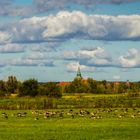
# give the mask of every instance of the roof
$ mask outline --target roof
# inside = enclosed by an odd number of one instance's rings
[[[59,82],[59,84],[57,85],[64,86],[68,85],[72,82],[67,82],[63,81],[64,82]]]

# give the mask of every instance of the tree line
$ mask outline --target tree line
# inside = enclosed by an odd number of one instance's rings
[[[40,83],[35,79],[29,79],[22,82],[17,80],[18,79],[14,76],[9,76],[7,80],[7,81],[0,80],[0,96],[9,96],[14,94],[20,96],[30,96],[34,97],[40,95],[38,96],[43,96],[54,97],[58,98],[62,96],[62,93],[84,93],[103,94],[109,94],[128,93],[139,93],[140,91],[140,82],[109,82],[105,80],[101,81],[97,81],[91,78],[86,79],[86,80],[82,78],[76,78],[71,82],[68,83],[70,84],[63,86],[61,86],[57,83],[59,82],[52,82]]]
[[[22,82],[17,80],[18,79],[14,76],[9,76],[7,81],[0,80],[0,96],[7,96],[14,95],[14,94],[21,97],[22,96],[30,96],[34,97],[38,95],[45,96],[54,97],[58,98],[56,97],[60,97],[62,96],[60,86],[59,88],[58,84],[55,82],[39,83],[36,79],[29,79]]]
[[[105,80],[99,81],[97,81],[91,78],[86,79],[86,80],[82,78],[75,78],[69,85],[65,86],[64,91],[66,93],[85,93],[102,94],[110,94],[127,93],[133,93],[140,92],[140,82],[128,82],[130,81],[122,82],[109,82]]]

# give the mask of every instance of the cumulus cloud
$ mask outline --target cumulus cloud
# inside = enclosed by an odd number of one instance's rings
[[[90,66],[103,67],[111,66],[113,65],[112,63],[112,59],[110,55],[105,51],[105,49],[98,47],[96,48],[95,48],[88,50],[81,50],[77,52],[65,52],[63,55],[63,59],[68,60],[72,60],[77,61],[82,65]]]
[[[123,15],[119,16],[94,15],[88,15],[82,12],[78,11],[69,12],[67,11],[62,11],[55,15],[50,15],[46,17],[35,17],[23,19],[14,24],[10,25],[8,25],[1,31],[0,32],[0,37],[2,38],[0,41],[1,45],[3,43],[9,42],[16,43],[29,43],[56,42],[63,42],[70,39],[75,38],[97,40],[109,40],[113,41],[124,40],[140,40],[140,16],[138,15],[131,15],[127,16]]]
[[[131,68],[140,67],[140,51],[134,48],[131,49],[130,48],[126,55],[123,55],[119,57],[119,63],[121,67],[127,68]]]
[[[86,66],[90,68],[95,67],[110,67],[123,68],[127,68],[128,71],[128,68],[140,68],[140,51],[134,48],[129,49],[127,53],[123,55],[119,56],[118,60],[116,59],[112,59],[112,56],[110,54],[109,55],[105,49],[99,47],[88,50],[82,50],[75,52],[66,52],[64,53],[62,58],[67,61],[69,62],[70,61],[71,64],[70,67],[76,68],[78,64],[74,63],[71,63],[71,60],[72,61],[77,62],[81,65],[82,65]]]
[[[110,59],[110,57],[108,53],[106,52],[104,48],[99,47],[95,47],[95,48],[88,49],[84,50],[84,49],[80,51],[79,52],[79,53],[81,57],[89,58],[93,57],[94,59],[95,57],[101,59]]]
[[[0,47],[0,53],[21,53],[25,52],[25,46],[17,44],[7,44]]]
[[[9,26],[8,29],[12,34],[12,42],[26,43],[33,42],[31,43],[39,42],[37,43],[42,42],[44,41],[41,34],[43,32],[44,28],[43,26],[42,28],[42,23],[44,19],[44,18],[34,17],[32,17],[32,18],[20,20],[20,21],[16,23]],[[46,19],[46,16],[45,18]]]
[[[116,16],[96,15],[86,15],[85,13],[78,11],[71,12],[63,11],[64,12],[60,12],[55,16],[49,16],[46,21],[45,19],[44,26],[48,30],[44,30],[42,34],[44,39],[55,38],[61,39],[74,37],[77,38],[81,38],[99,40],[135,40],[140,39],[140,26],[139,24],[140,20],[140,16],[138,15],[124,16]]]
[[[79,62],[72,62],[67,65],[67,70],[70,72],[76,72],[78,67],[80,66],[81,71],[86,72],[93,72],[97,71],[97,68],[93,67],[91,67],[84,65],[80,65]]]

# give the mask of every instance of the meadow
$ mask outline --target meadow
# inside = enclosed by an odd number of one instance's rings
[[[89,116],[91,115],[80,116],[76,116],[73,118],[69,116],[64,115],[63,117],[57,116],[58,117],[52,116],[54,117],[44,118],[43,116],[39,116],[37,120],[30,110],[1,110],[1,114],[4,112],[8,114],[8,118],[0,117],[0,140],[44,140],[42,139],[51,140],[139,140],[140,138],[139,129],[140,131],[140,114],[135,115],[137,114],[135,113],[139,113],[139,109],[133,110],[134,109],[129,109],[128,114],[125,116],[120,117],[116,115],[114,115],[115,110],[118,110],[118,114],[122,114],[124,110],[120,109],[116,109],[110,113],[106,112],[101,112],[101,108],[100,111],[101,118],[93,118]],[[16,116],[19,112],[22,113],[27,113],[27,115],[22,117]],[[40,113],[44,112],[44,110],[43,110],[36,111]],[[74,110],[74,112],[79,112],[79,110]],[[96,108],[93,112],[97,112]],[[63,111],[68,112],[68,109]],[[62,110],[55,110],[56,112]],[[132,115],[134,115],[135,114],[134,118]],[[89,111],[92,112],[92,110]]]
[[[18,98],[20,97],[1,98],[0,103],[0,140],[48,140],[139,140],[140,138],[139,129],[140,131],[140,97],[131,97],[127,95],[99,95],[81,94],[76,95],[64,95],[61,99],[56,99],[44,97],[36,97],[34,98],[26,97]]]

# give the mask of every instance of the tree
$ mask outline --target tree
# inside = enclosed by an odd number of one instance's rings
[[[17,78],[14,76],[9,76],[7,81],[6,84],[6,89],[8,93],[15,93],[16,89],[17,91],[18,83]]]
[[[38,81],[34,79],[30,79],[25,81],[21,84],[19,91],[20,91],[19,95],[22,96],[29,96],[27,95],[32,96],[33,96],[33,97],[37,95],[38,93]]]
[[[56,85],[58,84],[54,82],[49,82],[47,83],[46,83],[44,87],[46,94],[47,95],[50,97],[61,97],[62,95],[61,91],[60,86]]]
[[[6,92],[6,86],[4,81],[2,80],[0,80],[0,96],[5,96]]]
[[[75,78],[70,85],[66,86],[65,91],[69,92],[70,93],[83,93],[87,92],[88,88],[87,83],[81,78]]]
[[[128,92],[130,88],[129,89],[129,85],[125,84],[127,83],[121,82],[119,85],[118,89],[118,93],[127,93]]]
[[[4,81],[2,80],[0,80],[0,90],[2,91],[6,91],[6,85]]]
[[[89,78],[87,79],[88,87],[88,92],[91,93],[97,93],[97,82],[91,78]]]

